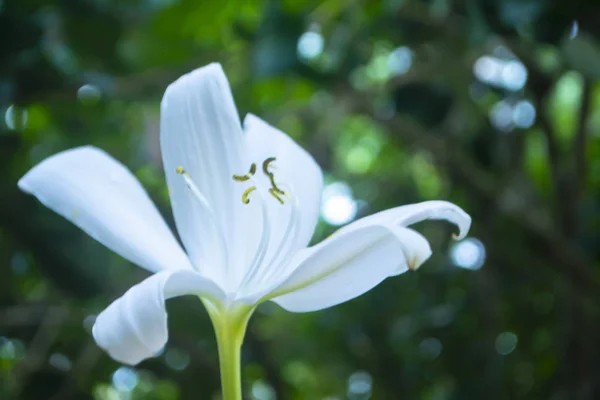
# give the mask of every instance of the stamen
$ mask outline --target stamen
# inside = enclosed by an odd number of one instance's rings
[[[299,209],[297,197],[292,194],[291,196],[292,202],[292,208],[290,216],[290,222],[288,226],[287,230],[285,234],[287,239],[289,237],[289,245],[292,246],[296,241],[300,232],[300,214],[298,211]],[[282,254],[285,254],[285,256],[278,264],[275,270],[280,270],[280,268],[286,265],[289,260],[294,254],[289,251]],[[283,252],[283,242],[280,246],[282,250],[278,250],[279,254]],[[278,259],[274,257],[273,259],[273,263]]]
[[[284,200],[280,197],[280,195],[275,188],[271,188],[268,190],[271,195],[280,202],[281,205],[285,204]],[[281,193],[284,194],[286,193]]]
[[[249,180],[256,172],[256,168],[257,168],[255,163],[252,163],[251,165],[248,173],[244,175],[233,175],[233,179],[239,182],[243,182]]]
[[[275,161],[276,161],[276,157],[269,157],[263,161],[263,166],[262,164],[263,172],[268,176],[272,174],[268,169],[271,163]]]
[[[261,238],[257,247],[256,252],[248,270],[240,283],[239,287],[246,286],[262,265],[267,252],[270,239],[270,224],[264,200],[259,191],[257,192],[258,200],[261,208],[262,218],[262,224],[263,226]]]
[[[243,182],[253,179],[252,178],[256,172],[256,164],[252,162],[248,173],[244,175],[238,175],[234,174],[233,177],[234,181]],[[242,195],[242,202],[249,205],[250,201],[249,195],[255,190],[256,190],[256,186],[252,186],[244,191]]]
[[[286,192],[276,183],[274,174],[271,170],[272,164],[276,159],[274,156],[265,159],[262,165],[262,169],[264,173],[269,179],[271,186],[268,190],[269,194],[275,198],[280,204],[284,205],[286,198],[292,201],[289,217],[289,223],[277,246],[268,262],[264,262],[265,258],[270,246],[270,223],[264,199],[257,189],[257,185],[254,185],[245,190],[242,196],[242,202],[247,205],[250,201],[250,194],[257,190],[258,198],[262,214],[263,231],[254,256],[249,268],[247,270],[239,285],[240,289],[250,283],[263,280],[282,273],[281,266],[286,264],[293,255],[290,250],[297,240],[300,230],[300,217],[298,211],[298,203],[296,198],[292,194],[292,188],[286,188]],[[256,165],[252,163],[249,173],[245,175],[233,175],[233,179],[240,182],[250,181],[253,183],[252,177],[256,171]]]
[[[284,204],[284,200],[279,195],[287,195],[284,191],[279,188],[275,181],[275,177],[273,173],[269,169],[271,163],[277,160],[275,157],[268,157],[263,163],[262,169],[265,174],[269,179],[271,184],[271,188],[269,189],[269,193],[274,197],[282,204]]]
[[[183,167],[180,166],[176,168],[176,172],[182,176],[186,185],[204,210],[208,214],[210,221],[213,225],[217,233],[220,245],[225,268],[228,266],[228,257],[225,238],[214,212],[210,206],[208,201],[194,182],[191,176]]]
[[[283,272],[282,268],[286,265],[294,254],[292,252],[284,250],[291,248],[296,241],[300,231],[300,216],[298,212],[298,202],[292,188],[286,188],[287,192],[286,197],[291,200],[291,207],[288,225],[277,247],[269,261],[265,263],[269,268],[263,268],[263,274],[255,277],[255,281],[269,280]]]
[[[255,189],[256,191],[256,186],[249,187],[251,188],[246,189],[242,195],[242,202],[245,204],[249,204],[250,202],[249,194],[250,195]]]

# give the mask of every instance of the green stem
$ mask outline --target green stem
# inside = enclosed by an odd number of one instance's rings
[[[241,369],[241,349],[248,321],[255,307],[245,307],[231,310],[218,307],[207,301],[203,301],[210,315],[215,330],[219,356],[220,371],[222,392],[222,400],[242,400]]]
[[[242,400],[241,377],[241,347],[243,335],[237,335],[225,328],[226,329],[217,329],[217,340],[221,378],[222,396],[223,400]]]

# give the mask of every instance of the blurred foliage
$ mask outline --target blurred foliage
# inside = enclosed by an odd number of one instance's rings
[[[147,273],[124,261],[18,190],[15,181],[34,164],[57,151],[84,144],[99,146],[132,168],[172,224],[161,166],[158,141],[159,100],[167,84],[186,71],[216,60],[224,64],[241,114],[256,113],[288,133],[312,153],[326,173],[327,183],[347,182],[359,216],[399,204],[444,198],[463,206],[474,218],[471,235],[484,243],[474,254],[485,264],[477,272],[465,268],[465,244],[450,242],[451,227],[433,222],[418,226],[431,241],[435,256],[418,272],[391,279],[362,297],[329,310],[297,316],[266,303],[252,320],[244,348],[244,386],[249,399],[600,399],[600,325],[598,256],[600,245],[600,6],[596,0],[129,0],[0,0],[0,351],[0,399],[150,399],[162,400],[219,398],[216,345],[209,321],[200,303],[187,298],[168,301],[170,340],[163,353],[133,369],[121,367],[96,347],[89,332],[94,315]],[[323,219],[313,240],[320,240],[335,229]]]

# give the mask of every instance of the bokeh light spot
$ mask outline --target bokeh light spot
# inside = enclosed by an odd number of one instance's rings
[[[475,63],[473,67],[473,71],[476,78],[483,82],[492,84],[496,84],[500,81],[502,73],[503,67],[503,62],[495,57],[489,56],[481,56]]]
[[[509,132],[513,127],[513,107],[506,101],[502,100],[495,104],[491,109],[489,115],[490,121],[493,126],[499,130],[505,132]]]
[[[80,101],[85,104],[95,104],[100,100],[101,96],[101,92],[95,85],[89,84],[85,84],[79,88],[77,92],[77,96]]]
[[[4,337],[0,337],[0,360],[12,360],[15,358],[16,350],[14,345],[13,342]]]
[[[185,369],[189,365],[190,361],[190,356],[188,353],[176,348],[169,348],[165,353],[165,361],[168,366],[173,369],[180,371]]]
[[[320,33],[312,31],[303,33],[298,41],[297,48],[297,52],[299,57],[303,59],[309,60],[313,59],[317,57],[323,52],[324,46],[324,38]]]
[[[577,20],[575,20],[572,22],[571,29],[569,35],[569,39],[573,39],[578,35],[579,31],[579,25]]]
[[[319,380],[311,366],[301,361],[290,361],[285,364],[282,371],[282,375],[289,384],[297,388],[307,388],[316,386]]]
[[[26,108],[22,108],[15,105],[10,105],[7,109],[5,113],[5,123],[8,128],[12,130],[23,130],[26,126],[28,117],[28,113]]]
[[[114,372],[112,378],[112,383],[115,388],[120,391],[127,392],[131,392],[136,386],[138,382],[137,372],[133,369],[128,367],[121,367]]]
[[[513,352],[517,345],[518,339],[517,335],[511,332],[503,332],[497,336],[495,343],[495,347],[498,354],[503,355],[507,355]]]
[[[357,371],[350,376],[348,380],[348,399],[361,399],[368,398],[372,390],[372,377],[367,372],[363,371]]]
[[[325,201],[322,212],[325,220],[332,225],[342,225],[349,222],[354,219],[357,207],[355,201],[344,195],[335,195],[330,197]]]
[[[394,50],[388,55],[387,60],[387,66],[389,73],[399,75],[407,73],[410,69],[412,64],[413,58],[413,54],[409,47],[399,47]]]
[[[355,146],[348,151],[345,158],[345,163],[346,167],[350,172],[358,174],[363,174],[369,171],[374,162],[375,156],[374,152],[370,151],[370,149],[363,146]]]
[[[524,65],[520,61],[516,60],[512,60],[507,62],[504,66],[502,70],[502,80],[504,85],[506,89],[513,91],[517,91],[523,88],[527,80],[527,71]]]
[[[68,357],[65,355],[61,353],[55,353],[50,356],[48,361],[50,365],[59,370],[66,372],[70,370],[72,365],[72,364]]]
[[[253,399],[258,400],[275,400],[276,398],[275,393],[272,387],[262,381],[258,380],[258,381],[254,382],[252,386],[251,394]]]
[[[20,340],[16,339],[9,339],[5,337],[0,337],[0,360],[17,361],[22,360],[25,356],[25,347],[24,343]]]
[[[526,100],[522,100],[517,103],[514,107],[512,111],[512,120],[515,125],[520,128],[527,128],[531,127],[534,123],[536,119],[536,110],[533,104]]]
[[[357,206],[356,202],[353,198],[351,189],[346,183],[340,182],[335,182],[326,186],[323,192],[323,200],[321,208],[321,213],[326,222],[334,226],[342,225],[351,221],[355,218],[357,210]]]
[[[481,268],[485,261],[486,253],[483,243],[477,239],[473,238],[468,238],[454,244],[451,249],[450,256],[453,264],[459,267],[472,270],[477,270]]]
[[[440,341],[436,338],[430,337],[430,338],[423,339],[419,345],[419,350],[422,355],[433,360],[437,358],[441,354],[443,347]]]
[[[85,317],[83,321],[83,326],[86,331],[91,333],[96,320],[97,316],[92,314]]]
[[[14,274],[19,276],[24,275],[28,272],[29,264],[27,258],[22,252],[17,252],[12,255],[11,261],[11,268]]]

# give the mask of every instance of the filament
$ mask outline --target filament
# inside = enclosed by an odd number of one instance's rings
[[[260,191],[257,191],[258,199],[261,208],[262,220],[262,226],[263,226],[261,238],[259,242],[254,256],[249,268],[243,278],[239,286],[240,287],[246,286],[262,265],[267,252],[270,239],[270,223],[264,199],[260,193]]]
[[[300,230],[300,216],[298,210],[298,203],[297,199],[294,195],[293,189],[289,188],[286,195],[291,201],[291,207],[288,224],[277,247],[268,261],[264,265],[269,267],[264,269],[264,273],[260,276],[256,276],[256,280],[260,280],[269,279],[277,275],[281,268],[286,265],[286,264],[293,255],[292,251],[289,251],[296,241]]]
[[[265,259],[271,244],[271,227],[265,199],[258,190],[253,178],[256,172],[256,164],[252,163],[247,175],[233,175],[234,180],[240,182],[249,181],[253,184],[242,193],[242,203],[250,204],[250,195],[256,191],[261,210],[263,227],[261,236],[251,263],[237,288],[242,289],[254,283],[258,283],[262,280],[269,279],[282,273],[281,267],[288,263],[293,255],[292,251],[300,232],[300,216],[298,210],[298,201],[291,188],[284,189],[276,182],[274,173],[271,171],[272,163],[276,161],[276,157],[268,157],[262,164],[262,170],[268,179],[271,187],[267,190],[269,194],[282,205],[286,205],[286,200],[292,201],[288,224],[267,263]]]
[[[274,174],[270,171],[269,167],[272,162],[276,161],[276,157],[268,157],[263,163],[262,167],[264,174],[268,177],[271,184],[271,188],[269,189],[269,193],[282,204],[284,204],[284,199],[280,196],[284,196],[287,194],[282,190],[280,189],[276,183]]]
[[[194,182],[191,176],[182,166],[176,168],[176,172],[182,176],[186,185],[204,210],[208,214],[210,221],[214,226],[217,233],[220,245],[222,258],[223,258],[226,269],[228,265],[228,260],[225,237],[218,222],[215,214],[206,198],[202,193]]]

